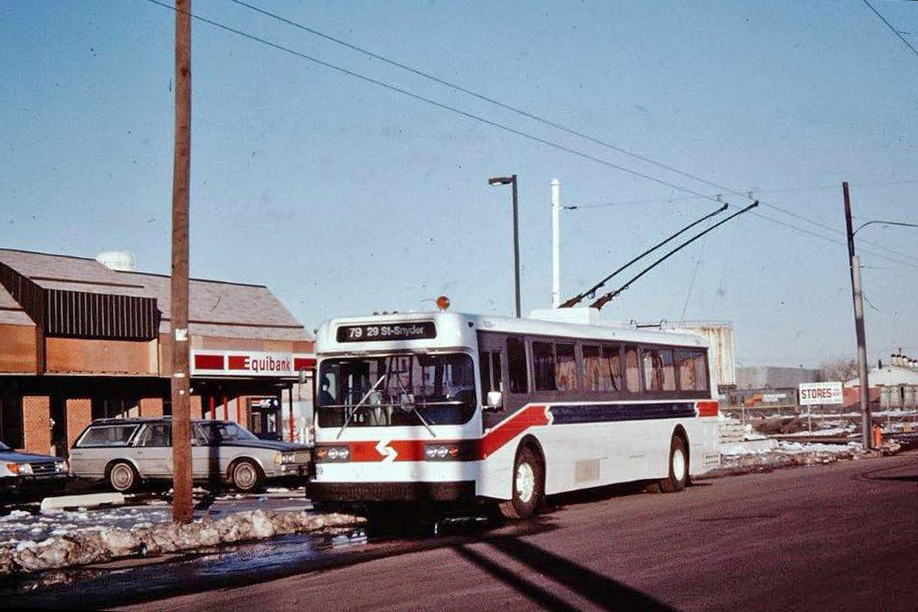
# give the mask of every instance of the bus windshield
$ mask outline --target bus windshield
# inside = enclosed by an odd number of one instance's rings
[[[331,359],[323,360],[320,370],[320,386],[316,403],[319,427],[419,426],[452,425],[468,422],[475,410],[474,368],[470,356],[463,354],[428,355],[421,354],[403,354],[375,357]]]

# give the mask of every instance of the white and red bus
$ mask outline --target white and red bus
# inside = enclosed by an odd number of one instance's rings
[[[494,501],[509,518],[523,518],[535,513],[544,495],[631,481],[650,481],[652,487],[665,492],[681,491],[692,477],[719,466],[717,394],[704,337],[698,336],[603,324],[594,309],[538,311],[523,319],[441,312],[389,314],[331,320],[321,327],[317,336],[318,379],[315,416],[316,470],[309,494],[316,501],[374,502],[399,501]]]

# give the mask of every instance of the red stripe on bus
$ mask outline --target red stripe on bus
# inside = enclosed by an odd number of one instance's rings
[[[530,405],[521,410],[517,414],[500,424],[481,439],[480,458],[485,459],[530,427],[548,425],[549,422],[544,405]]]
[[[488,433],[480,440],[391,440],[384,445],[383,449],[391,449],[395,454],[394,461],[425,461],[425,445],[459,445],[459,460],[485,459],[494,453],[513,439],[531,427],[548,425],[549,421],[544,405],[531,405],[526,407]],[[340,446],[345,444],[350,448],[350,462],[380,462],[388,457],[389,453],[382,454],[379,449],[379,441],[349,441],[338,444],[329,442],[319,446]]]
[[[715,401],[702,401],[696,403],[698,417],[716,417],[719,413],[719,403]]]
[[[217,370],[224,370],[224,359],[223,355],[194,355],[194,365],[196,369]]]

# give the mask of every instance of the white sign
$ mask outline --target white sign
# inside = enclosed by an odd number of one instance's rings
[[[801,383],[799,386],[800,405],[817,405],[828,404],[839,405],[843,404],[842,382],[823,382],[821,383]]]

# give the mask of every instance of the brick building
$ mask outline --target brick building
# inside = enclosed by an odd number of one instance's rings
[[[0,439],[14,448],[64,455],[84,427],[94,418],[126,416],[154,416],[170,413],[171,342],[170,333],[170,280],[168,276],[111,268],[93,259],[0,249]],[[191,355],[192,418],[229,418],[266,437],[300,438],[306,427],[312,394],[313,342],[305,330],[265,286],[196,279],[190,280],[189,327]]]

